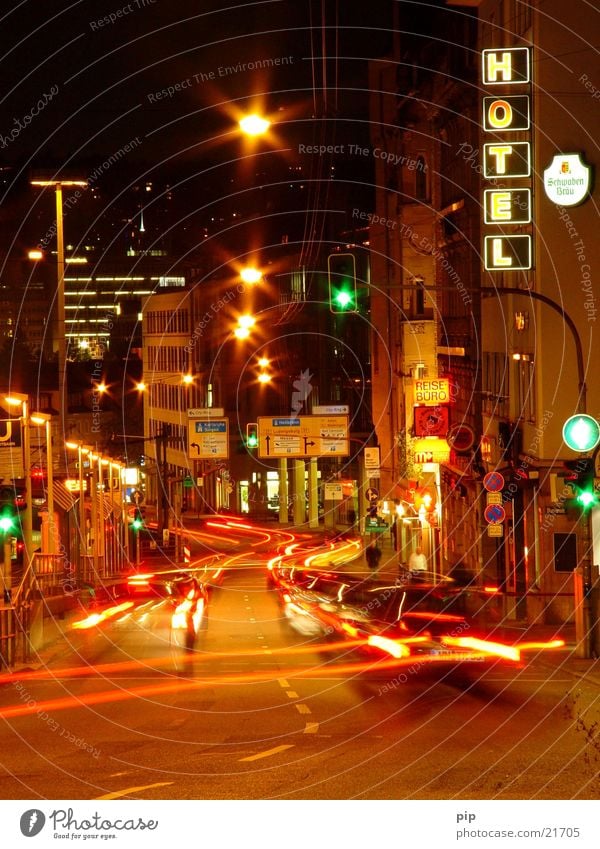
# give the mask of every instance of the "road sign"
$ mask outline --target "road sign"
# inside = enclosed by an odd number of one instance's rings
[[[349,415],[349,405],[340,404],[338,405],[320,405],[313,406],[311,411],[313,415]]]
[[[365,522],[365,533],[383,533],[389,529],[389,525],[383,520],[375,518],[367,518]]]
[[[487,522],[491,524],[497,524],[503,522],[506,515],[504,507],[501,505],[491,504],[485,507],[484,517]]]
[[[339,501],[343,500],[343,488],[341,483],[324,483],[324,496],[325,500],[332,500]]]
[[[486,492],[486,504],[491,505],[489,504],[502,505],[503,501],[502,493],[498,492]]]
[[[446,440],[449,446],[458,452],[462,452],[467,451],[472,448],[475,440],[475,434],[473,430],[469,425],[457,424],[450,428],[446,437]]]
[[[492,524],[487,524],[487,533],[488,537],[503,537],[504,533],[504,528],[503,524],[499,523]]]
[[[210,418],[215,419],[224,417],[224,408],[215,408],[211,407],[209,408],[189,408],[187,411],[188,418]]]
[[[493,471],[486,474],[483,479],[483,485],[485,490],[489,492],[499,492],[504,488],[505,480],[502,474],[496,471]]]
[[[310,415],[295,417],[258,417],[258,435],[259,439],[258,454],[259,458],[294,457],[349,456],[348,428],[348,417],[344,415],[329,415],[321,416]]]
[[[373,501],[377,501],[379,497],[379,491],[371,487],[370,487],[366,489],[365,494],[366,499],[370,502]]]
[[[228,418],[214,420],[192,419],[188,420],[188,459],[226,459],[229,455],[229,422]]]
[[[364,450],[364,464],[366,469],[380,468],[380,447],[366,447]]]

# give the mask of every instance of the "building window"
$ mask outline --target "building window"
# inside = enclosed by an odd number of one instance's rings
[[[418,156],[416,160],[415,175],[415,196],[417,200],[425,200],[428,198],[427,175],[427,165],[423,156]]]
[[[482,361],[482,411],[489,415],[505,415],[509,381],[508,362],[506,355],[501,352],[485,352]]]
[[[525,421],[530,422],[535,421],[535,379],[534,364],[533,360],[529,354],[515,354],[513,357],[515,368],[515,389],[517,409],[516,414]]]

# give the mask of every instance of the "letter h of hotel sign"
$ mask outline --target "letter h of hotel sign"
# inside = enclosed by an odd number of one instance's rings
[[[510,48],[488,49],[482,51],[482,85],[492,94],[483,97],[483,131],[491,141],[483,144],[483,175],[485,183],[483,200],[484,224],[494,228],[484,235],[484,266],[486,271],[524,271],[533,267],[531,226],[532,218],[531,176],[531,65],[529,47]]]

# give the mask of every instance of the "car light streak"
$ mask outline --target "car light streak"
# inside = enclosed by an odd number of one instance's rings
[[[525,642],[516,644],[520,650],[549,649],[562,648],[566,646],[565,641],[561,639],[555,639],[547,642],[539,641]]]
[[[92,614],[84,619],[72,623],[71,628],[75,630],[83,630],[95,627],[110,618],[134,606],[134,601],[128,601],[116,606],[108,608],[101,612]]]
[[[484,585],[483,590],[485,593],[494,594],[499,592],[499,588],[496,586],[485,586]]]
[[[410,649],[405,645],[388,638],[377,635],[373,635],[368,638],[367,642],[369,646],[380,648],[396,658],[408,657],[410,654]]]
[[[415,663],[415,655],[411,656],[366,662],[307,667],[302,669],[294,667],[280,669],[271,677],[259,672],[242,673],[184,680],[178,676],[176,680],[164,680],[156,683],[128,689],[113,689],[64,697],[37,702],[33,705],[20,705],[0,709],[0,720],[30,715],[41,710],[53,711],[83,708],[87,706],[119,702],[180,694],[183,690],[198,690],[223,685],[238,685],[242,683],[271,684],[283,677],[287,679],[299,679],[346,675],[355,675],[374,671],[395,670]],[[418,656],[419,666],[428,663],[451,663],[460,660],[489,660],[489,652],[477,652],[460,654],[449,652],[434,656]],[[191,664],[195,661],[193,655],[181,655],[180,664]],[[34,674],[13,676],[13,680],[38,677]],[[345,641],[342,645],[347,649],[351,641]]]
[[[458,615],[446,614],[423,611],[408,611],[402,615],[402,618],[415,618],[424,619],[430,621],[461,622],[465,621],[464,617]]]
[[[520,650],[516,647],[471,637],[455,637],[447,636],[442,638],[444,644],[450,646],[455,646],[463,648],[469,648],[487,654],[493,655],[516,662],[520,661]]]

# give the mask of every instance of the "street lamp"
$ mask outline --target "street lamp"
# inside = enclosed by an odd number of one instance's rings
[[[272,123],[268,120],[254,113],[243,117],[239,122],[239,125],[243,133],[248,136],[254,137],[265,134]]]
[[[249,337],[250,333],[256,322],[255,318],[252,315],[246,314],[239,317],[237,326],[234,329],[234,335],[239,339],[245,339]]]
[[[38,426],[45,425],[47,473],[47,498],[48,520],[48,528],[47,541],[42,536],[42,548],[44,549],[47,544],[47,549],[44,553],[52,554],[56,553],[55,550],[56,531],[54,513],[53,470],[52,442],[51,433],[51,415],[36,412],[31,414],[30,419],[31,423]]]
[[[56,211],[57,267],[56,343],[58,358],[58,384],[60,432],[64,434],[66,400],[65,395],[66,346],[65,325],[65,290],[64,277],[65,269],[63,223],[63,211],[62,192],[63,188],[70,188],[87,187],[87,181],[78,180],[41,179],[31,181],[31,186],[42,187],[54,187],[55,191]]]
[[[28,395],[14,392],[9,396],[5,396],[4,401],[11,406],[21,405],[21,415],[24,473],[26,489],[26,503],[22,519],[24,550],[24,565],[26,574],[32,562],[33,553],[32,530],[32,496],[30,440],[29,429],[29,400]]]
[[[243,282],[249,284],[256,284],[261,281],[263,276],[262,272],[258,269],[252,266],[248,266],[241,269],[240,273],[240,277]]]

